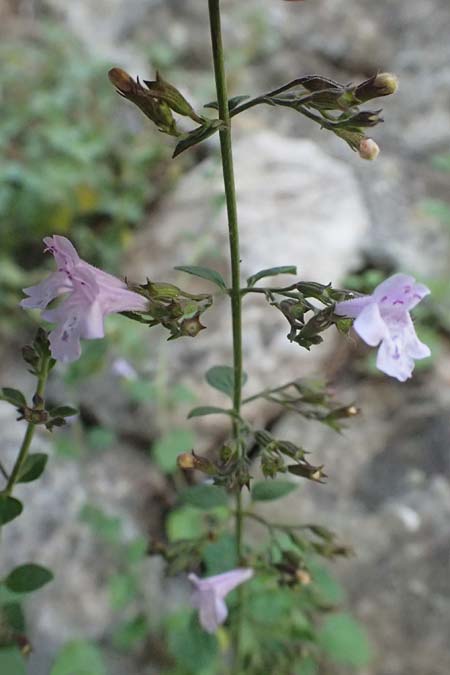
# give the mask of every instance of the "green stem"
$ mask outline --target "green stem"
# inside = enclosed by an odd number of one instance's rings
[[[32,422],[28,422],[27,428],[25,434],[20,450],[6,486],[3,492],[4,495],[10,496],[17,482],[24,464],[28,456],[29,451],[34,435],[36,424]],[[37,400],[43,400],[49,369],[49,358],[42,363],[42,367],[39,375],[35,396]],[[41,409],[43,404],[37,406],[37,409]]]
[[[231,129],[224,61],[224,53],[222,41],[220,9],[220,0],[208,0],[212,48],[219,115],[220,119],[224,122],[224,127],[219,133],[228,222],[229,242],[231,266],[231,288],[230,292],[232,319],[234,384],[233,399],[233,411],[235,415],[233,422],[233,438],[242,456],[243,452],[240,441],[240,425],[239,420],[242,395],[242,333],[239,237],[232,150]],[[241,661],[241,635],[244,594],[241,585],[238,589],[238,615],[233,635],[234,657],[234,673],[239,673]],[[240,490],[236,496],[236,516],[235,525],[237,558],[240,563],[242,559],[242,529],[243,520]]]

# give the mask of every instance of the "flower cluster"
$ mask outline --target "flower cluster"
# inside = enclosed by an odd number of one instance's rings
[[[146,311],[149,302],[142,296],[129,290],[123,281],[83,261],[70,241],[64,237],[55,235],[44,239],[47,251],[51,252],[56,261],[57,270],[41,283],[24,289],[27,296],[21,303],[22,308],[36,308],[42,310],[42,319],[57,324],[49,335],[52,357],[65,363],[79,359],[81,353],[80,338],[95,339],[104,337],[104,319],[107,314],[125,311]],[[67,296],[56,308],[47,309],[48,305],[60,295]]]

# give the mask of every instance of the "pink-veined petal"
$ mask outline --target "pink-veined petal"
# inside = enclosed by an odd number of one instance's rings
[[[66,317],[65,321],[60,322],[54,330],[50,332],[49,339],[52,357],[64,363],[72,362],[78,359],[81,355],[80,334],[80,317],[74,312]]]
[[[65,273],[55,272],[38,284],[23,289],[23,292],[29,296],[20,302],[20,306],[27,309],[34,308],[45,309],[50,302],[58,296],[72,289],[72,284]]]
[[[377,346],[380,342],[387,334],[387,328],[385,323],[382,318],[377,304],[373,302],[365,307],[356,319],[353,325],[354,329],[363,340],[370,346]]]
[[[350,317],[351,318],[356,318],[368,304],[373,302],[372,296],[364,295],[349,300],[343,301],[336,303],[335,310],[334,310],[337,315]]]
[[[428,288],[422,284],[416,283],[414,277],[400,273],[390,277],[383,282],[374,290],[373,297],[379,305],[382,316],[387,313],[409,311],[419,303],[430,292]]]
[[[70,240],[65,237],[58,235],[52,235],[54,236],[44,238],[44,242],[47,250],[51,252],[55,258],[59,270],[68,272],[80,262],[79,255]]]
[[[414,360],[407,354],[406,350],[401,350],[396,342],[388,338],[381,342],[378,352],[376,364],[377,368],[386,374],[393,377],[402,382],[410,378],[414,368]]]

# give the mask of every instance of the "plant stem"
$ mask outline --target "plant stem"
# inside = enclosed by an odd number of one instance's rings
[[[232,319],[234,385],[233,396],[233,411],[235,415],[233,422],[233,437],[242,458],[243,452],[240,441],[240,424],[239,420],[242,395],[242,334],[239,239],[231,134],[231,127],[225,71],[221,29],[220,0],[208,0],[212,48],[219,115],[220,119],[224,122],[224,127],[219,133],[228,222],[229,242],[231,266],[231,288],[230,292]],[[240,650],[244,593],[241,585],[238,590],[238,615],[233,635],[234,657],[234,673],[239,673],[241,658]],[[242,561],[242,528],[243,522],[241,496],[240,489],[236,496],[236,516],[235,523],[236,549],[238,561]]]
[[[6,486],[2,493],[10,497],[19,477],[24,464],[28,456],[29,451],[34,435],[36,423],[29,421],[27,427],[20,450]],[[43,400],[49,369],[49,359],[45,359],[42,364],[38,379],[35,395],[37,399]],[[35,407],[38,409],[43,408],[42,404]]]

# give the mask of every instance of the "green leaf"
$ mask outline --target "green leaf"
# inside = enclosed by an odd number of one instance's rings
[[[49,412],[52,417],[64,417],[62,418],[73,416],[79,413],[78,409],[74,408],[70,406],[59,406],[50,410]]]
[[[318,671],[318,665],[316,661],[310,656],[305,656],[298,662],[296,662],[296,668],[293,675],[317,675]]]
[[[98,648],[86,641],[82,640],[75,640],[68,643],[61,649],[51,670],[49,675],[106,675],[107,672],[100,652]]]
[[[238,562],[236,552],[236,538],[231,534],[224,534],[217,540],[206,545],[203,550],[203,559],[206,565],[207,571],[207,575],[216,575],[238,567]]]
[[[231,398],[233,397],[234,385],[234,369],[228,366],[214,366],[208,370],[205,376],[207,381],[210,386],[226,394]],[[246,373],[242,373],[242,385],[246,384],[247,378]]]
[[[188,506],[184,506],[177,509],[173,509],[169,514],[166,520],[166,529],[168,538],[170,542],[190,539],[196,539],[202,535],[204,531],[204,526],[199,514],[198,509]]]
[[[197,617],[191,613],[181,612],[168,618],[168,645],[169,651],[177,663],[190,672],[197,673],[212,664],[216,658],[218,647],[216,637],[207,633],[200,627]]]
[[[277,275],[282,274],[290,274],[295,275],[297,274],[297,270],[296,266],[280,266],[276,267],[264,269],[254,275],[250,276],[247,280],[247,286],[250,288],[254,286],[260,279]]]
[[[93,505],[87,503],[82,507],[80,514],[80,520],[88,524],[96,534],[102,539],[112,544],[117,545],[122,541],[122,524],[120,518],[113,516],[107,514],[99,508]]]
[[[4,400],[17,407],[26,407],[27,403],[26,399],[22,392],[16,389],[10,388],[5,387],[5,388],[0,389],[0,400]]]
[[[313,582],[311,587],[317,597],[320,604],[329,605],[337,605],[341,603],[345,600],[345,593],[342,587],[330,573],[327,568],[322,565],[318,564],[314,561],[310,561],[308,565],[312,576]]]
[[[232,98],[228,100],[228,107],[230,112],[240,105],[243,101],[249,99],[249,95],[239,95]],[[215,101],[209,103],[204,105],[203,107],[206,108],[217,110],[219,109],[219,104]]]
[[[5,626],[17,633],[25,633],[25,619],[23,611],[20,604],[16,602],[11,602],[0,606],[0,625]]]
[[[42,587],[53,579],[53,574],[47,569],[39,565],[31,563],[16,567],[7,577],[4,582],[5,586],[10,590],[17,593],[27,593],[35,591]]]
[[[143,615],[139,615],[130,620],[127,620],[120,624],[114,632],[113,636],[113,643],[115,647],[124,651],[128,652],[139,642],[145,639],[148,635],[150,630],[147,619]]]
[[[174,269],[202,278],[218,285],[220,288],[224,289],[226,288],[226,284],[222,276],[216,271],[212,269],[200,266],[176,266]]]
[[[366,634],[360,625],[348,614],[342,613],[340,614],[331,615],[325,619],[317,635],[318,643],[323,650],[331,659],[337,663],[361,668],[368,665],[372,657],[372,650]]]
[[[200,126],[182,137],[176,146],[172,157],[175,158],[183,152],[193,146],[205,140],[216,133],[222,125],[221,120],[214,120],[211,124]]]
[[[136,582],[133,576],[128,574],[115,574],[108,579],[108,589],[110,602],[112,609],[116,611],[124,609],[136,596],[137,593]]]
[[[219,407],[211,406],[200,406],[192,409],[189,413],[187,417],[188,419],[192,418],[216,414],[224,414],[228,415],[231,414],[230,411]]]
[[[18,648],[16,647],[2,647],[0,650],[0,673],[7,675],[27,675],[27,671],[25,662]]]
[[[156,441],[152,448],[152,454],[154,459],[161,469],[166,473],[170,473],[176,470],[177,464],[177,458],[179,454],[191,450],[195,443],[195,438],[193,434],[190,430],[178,428],[180,429],[174,429],[166,434]]]
[[[19,483],[28,483],[38,479],[44,471],[48,460],[48,455],[44,453],[36,453],[28,455],[23,465],[17,481]]]
[[[13,520],[21,514],[23,510],[23,506],[21,502],[15,498],[8,496],[1,495],[0,498],[0,526],[2,526],[9,522]]]
[[[255,501],[269,501],[281,498],[287,495],[296,489],[297,489],[297,484],[289,481],[273,480],[267,480],[261,481],[255,483],[252,488],[252,499]]]
[[[229,501],[227,493],[222,487],[211,485],[204,485],[195,485],[184,489],[180,494],[181,501],[186,504],[203,510],[207,510],[221,506],[227,506]]]

